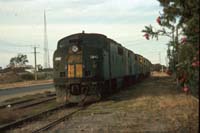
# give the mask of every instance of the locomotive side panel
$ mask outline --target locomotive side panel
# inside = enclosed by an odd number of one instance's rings
[[[121,45],[116,43],[117,42],[110,42],[109,47],[110,45],[110,53],[111,69],[111,78],[114,79],[120,78],[123,77],[124,73],[123,70],[124,72],[123,68],[124,70],[124,63],[123,65],[124,59],[124,55],[123,57],[124,53],[123,48]]]
[[[109,80],[110,79],[110,75],[109,64],[109,53],[105,48],[103,51],[103,59],[102,63],[103,69],[103,76],[104,80]]]
[[[139,66],[140,68],[139,63],[139,57],[136,53],[135,55],[135,69],[136,75],[136,79],[138,79],[140,71],[140,69]]]
[[[132,74],[135,78],[136,75],[136,71],[135,64],[136,64],[135,55],[133,52],[131,55],[132,59],[131,60],[132,64],[131,62],[132,66]]]
[[[128,72],[130,76],[131,76],[135,75],[134,70],[134,56],[133,52],[129,51],[128,52],[128,66],[129,72]]]
[[[123,70],[122,68],[123,72],[123,75],[121,76],[129,76],[130,75],[129,70],[129,64],[128,60],[129,60],[128,54],[128,50],[125,48],[123,48],[124,53],[123,56],[123,63],[122,61],[123,65]]]

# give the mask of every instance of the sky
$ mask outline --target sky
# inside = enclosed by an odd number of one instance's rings
[[[30,65],[34,65],[34,61],[33,46],[37,46],[37,64],[41,64],[43,67],[44,61],[44,21],[44,10],[46,11],[47,29],[48,44],[50,59],[50,65],[52,68],[52,61],[53,53],[56,49],[58,40],[68,35],[85,31],[85,33],[101,33],[123,45],[125,47],[147,58],[153,63],[160,63],[166,65],[167,62],[166,57],[167,43],[170,39],[165,37],[160,37],[159,40],[154,39],[152,40],[146,40],[143,36],[144,33],[141,32],[145,26],[151,25],[158,29],[160,28],[156,21],[157,18],[162,10],[157,0],[0,0],[0,67],[5,67],[8,65],[11,58],[17,56],[18,53],[27,54]]]

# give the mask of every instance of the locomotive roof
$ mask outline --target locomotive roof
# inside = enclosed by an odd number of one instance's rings
[[[144,57],[142,55],[138,54],[135,53],[136,56]]]
[[[120,46],[123,46],[121,44],[113,40],[114,39],[107,38],[108,40]]]
[[[80,36],[89,35],[93,35],[102,37],[106,38],[110,41],[116,44],[117,45],[122,47],[126,49],[130,52],[135,54],[136,55],[141,57],[150,62],[149,60],[141,55],[137,54],[130,50],[124,47],[119,43],[114,40],[109,38],[105,35],[97,33],[74,33],[76,34],[72,34],[63,38],[58,41],[59,42],[60,42],[65,39],[75,36],[82,37]]]
[[[59,42],[67,38],[69,38],[73,36],[78,36],[79,37],[85,35],[94,35],[104,37],[106,38],[106,36],[102,34],[96,33],[74,33],[76,34],[72,34],[63,38],[59,40]]]
[[[135,53],[136,56],[139,56],[143,58],[149,62],[150,62],[148,59],[143,56],[139,54],[137,54]]]

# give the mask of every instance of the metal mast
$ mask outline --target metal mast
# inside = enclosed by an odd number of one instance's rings
[[[47,33],[46,18],[46,13],[44,9],[44,68],[50,68],[49,54],[48,45]]]

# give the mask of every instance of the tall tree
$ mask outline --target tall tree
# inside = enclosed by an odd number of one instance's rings
[[[171,38],[171,40],[168,44],[168,49],[167,54],[170,61],[169,63],[170,69],[172,69],[176,74],[177,79],[184,89],[188,90],[190,89],[193,94],[198,94],[199,88],[198,81],[199,83],[199,75],[198,77],[199,69],[199,52],[200,54],[199,47],[199,11],[200,13],[199,4],[199,0],[158,0],[163,8],[163,10],[159,17],[156,20],[158,24],[162,27],[158,30],[154,30],[152,26],[145,26],[145,29],[141,31],[146,33],[145,34],[146,39],[153,38],[157,38],[157,40],[159,36],[167,36]]]

